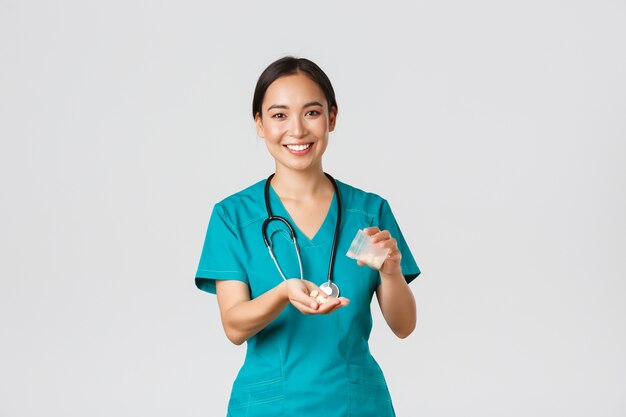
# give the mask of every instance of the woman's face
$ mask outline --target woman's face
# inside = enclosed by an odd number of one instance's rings
[[[257,115],[255,119],[258,136],[265,139],[267,148],[276,161],[278,171],[282,167],[299,171],[314,170],[321,168],[321,158],[327,146],[329,132],[334,131],[337,110],[333,107],[329,113],[327,100],[321,88],[305,74],[297,74],[280,77],[271,84],[266,91],[262,105],[262,116]]]

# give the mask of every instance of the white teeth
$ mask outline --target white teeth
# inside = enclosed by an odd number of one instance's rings
[[[286,145],[290,150],[297,151],[302,151],[307,149],[311,146],[310,142],[309,144],[303,145]]]

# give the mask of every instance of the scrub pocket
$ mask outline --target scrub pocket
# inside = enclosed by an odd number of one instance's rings
[[[395,417],[395,414],[387,386],[381,371],[377,368],[353,364],[348,364],[349,393],[349,416]]]
[[[234,382],[228,409],[228,415],[234,417],[244,416],[251,417],[284,416],[285,410],[284,379],[280,373],[267,373],[256,375],[250,375],[243,378],[239,378]]]

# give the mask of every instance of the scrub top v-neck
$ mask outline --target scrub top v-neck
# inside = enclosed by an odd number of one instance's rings
[[[374,225],[387,230],[397,239],[402,256],[402,270],[408,283],[413,280],[420,272],[386,201],[375,194],[367,193],[337,181],[343,204],[341,225],[337,246],[334,280],[341,289],[341,295],[350,299],[350,304],[328,315],[305,315],[289,304],[274,321],[248,340],[246,358],[233,385],[228,408],[228,416],[330,416],[394,416],[394,411],[382,371],[370,353],[368,341],[372,326],[370,306],[373,294],[380,281],[378,272],[367,267],[360,267],[345,255],[352,239],[359,229]],[[196,277],[196,286],[205,291],[215,294],[215,279],[238,280],[248,285],[252,299],[279,285],[282,280],[263,242],[260,226],[267,216],[264,203],[263,180],[215,205],[210,221]],[[304,278],[319,285],[326,281],[337,213],[337,203],[335,194],[325,219],[311,240],[299,229],[272,188],[270,186],[270,201],[274,214],[288,218],[296,232],[302,259]],[[274,252],[287,278],[299,276],[299,267],[292,241],[277,221],[268,226],[268,236],[272,239]]]
[[[299,244],[308,245],[314,245],[323,243],[323,239],[327,237],[327,233],[330,232],[331,244],[336,225],[337,213],[337,198],[336,193],[334,193],[328,210],[321,225],[311,238],[304,234],[287,210],[270,183],[269,192],[270,203],[273,215],[283,217],[288,220],[294,229]]]

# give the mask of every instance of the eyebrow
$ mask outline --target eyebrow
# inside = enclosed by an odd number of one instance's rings
[[[289,107],[285,105],[277,104],[273,104],[267,108],[267,112],[268,111],[272,109],[288,109]],[[322,105],[320,102],[316,101],[312,101],[312,102],[307,103],[302,107],[304,108],[314,106],[318,106],[322,107]]]

